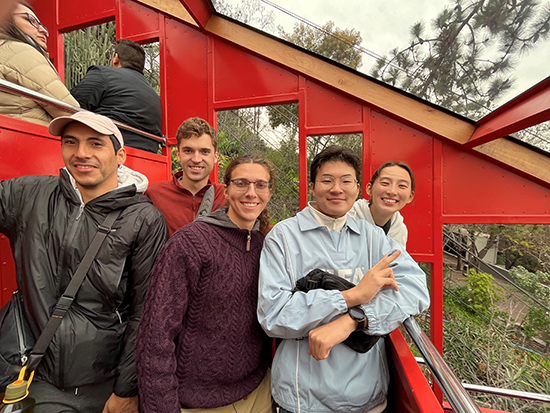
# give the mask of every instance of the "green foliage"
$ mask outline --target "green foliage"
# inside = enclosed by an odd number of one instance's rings
[[[172,174],[174,174],[180,170],[181,170],[181,165],[178,159],[177,160],[176,151],[177,147],[175,146],[173,146],[170,148],[171,152],[172,172]]]
[[[116,26],[114,21],[75,30],[64,34],[65,70],[65,83],[68,89],[70,90],[79,83],[86,73],[88,68],[93,65],[111,65],[114,49],[116,42]],[[145,52],[145,62],[144,75],[156,92],[160,95],[160,56],[159,43],[155,42],[148,44],[142,45]]]
[[[537,300],[541,301],[550,307],[550,288],[548,285],[550,282],[550,274],[541,271],[531,272],[523,267],[519,266],[510,270],[510,274],[519,286],[532,294]]]
[[[511,269],[512,267],[521,266],[532,272],[539,270],[545,270],[550,273],[550,225],[515,225],[493,224],[468,224],[459,227],[467,230],[471,247],[476,255],[478,255],[483,259],[487,248],[478,251],[474,248],[476,238],[481,234],[489,234],[488,246],[498,245],[498,263],[505,265],[505,269]]]
[[[145,56],[144,75],[147,80],[160,97],[160,51],[159,42],[154,42],[152,43],[142,45],[145,52]]]
[[[493,276],[489,274],[475,271],[474,269],[470,269],[469,273],[465,273],[465,286],[456,287],[454,291],[458,297],[466,302],[476,311],[486,317],[489,317],[494,310],[495,304],[505,298],[498,294],[504,290],[493,283]]]
[[[116,39],[116,30],[115,21],[105,23],[66,33],[64,35],[65,71],[65,85],[70,91],[85,75],[88,68],[93,65],[110,65],[113,55],[113,49]]]
[[[341,29],[335,26],[335,22],[329,21],[319,28],[313,27],[304,23],[296,23],[292,33],[287,33],[281,28],[279,28],[281,38],[306,49],[323,56],[354,69],[360,68],[362,61],[362,56],[361,52],[357,47],[361,44],[362,40],[360,32],[354,29]]]
[[[546,394],[550,391],[550,382],[547,378],[550,364],[548,359],[540,355],[522,350],[514,342],[514,332],[511,327],[502,333],[498,332],[500,328],[493,320],[482,327],[461,318],[459,321],[451,323],[445,325],[444,344],[444,356],[445,360],[459,380],[470,383]],[[540,403],[536,403],[497,396],[474,394],[474,399],[479,406],[507,411],[531,413],[550,412],[550,406]]]
[[[294,215],[299,211],[299,160],[296,140],[290,137],[274,140],[268,136],[272,132],[266,130],[267,112],[274,107],[256,107],[218,112],[219,181],[223,181],[223,174],[226,166],[233,158],[243,153],[260,152],[274,164],[277,177],[277,181],[272,198],[268,207],[271,215],[276,222]],[[289,105],[278,105],[278,111],[287,111]]]
[[[548,331],[550,324],[550,315],[544,308],[540,307],[533,307],[529,309],[529,310],[523,321],[523,326],[524,332],[528,340],[529,340],[538,335],[540,335],[544,332]]]

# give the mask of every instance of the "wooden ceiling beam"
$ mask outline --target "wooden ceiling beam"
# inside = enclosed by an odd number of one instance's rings
[[[181,2],[193,18],[198,24],[201,28],[205,28],[210,18],[214,12],[212,5],[209,0],[181,0]]]
[[[193,18],[179,0],[135,0],[139,3],[149,6],[154,9],[159,10],[169,15],[177,18],[188,23],[198,27],[198,25]]]
[[[473,149],[500,162],[510,166],[526,174],[534,177],[546,183],[550,184],[550,157],[534,151],[508,139],[500,139],[491,141],[478,146]]]
[[[206,26],[207,31],[279,64],[335,88],[402,119],[407,123],[419,126],[427,132],[435,134],[460,144],[467,143],[475,129],[475,125],[445,112],[372,81],[304,52],[216,15],[212,15]]]

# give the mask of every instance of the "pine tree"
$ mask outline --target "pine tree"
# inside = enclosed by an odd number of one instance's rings
[[[512,87],[514,82],[513,69],[519,58],[530,50],[539,42],[550,37],[550,6],[541,4],[534,0],[480,0],[474,1],[454,0],[454,6],[446,7],[432,22],[432,31],[427,30],[425,22],[418,22],[412,26],[410,45],[403,50],[393,49],[389,56],[379,59],[370,74],[384,81],[451,110],[473,118],[478,118],[495,107],[505,91]]]

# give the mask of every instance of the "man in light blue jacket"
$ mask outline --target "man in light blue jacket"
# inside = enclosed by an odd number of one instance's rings
[[[430,304],[425,274],[399,244],[385,236],[382,230],[363,220],[355,220],[347,214],[359,194],[360,160],[349,148],[332,146],[317,154],[310,167],[310,189],[315,200],[295,216],[276,225],[265,239],[260,265],[258,317],[263,328],[270,336],[284,339],[277,349],[272,369],[272,392],[274,400],[281,406],[281,412],[302,413],[344,412],[355,413],[379,413],[385,410],[389,379],[384,340],[380,339],[367,353],[358,353],[342,343],[356,329],[372,336],[383,336],[394,330],[409,316],[424,311]],[[346,291],[315,289],[307,292],[295,291],[296,281],[318,268],[353,282],[356,286]]]

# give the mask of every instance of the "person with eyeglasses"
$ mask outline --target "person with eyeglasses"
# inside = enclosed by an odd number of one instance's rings
[[[0,27],[0,77],[15,84],[19,85],[75,106],[79,106],[78,102],[72,97],[60,78],[47,53],[47,39],[49,35],[48,29],[42,24],[28,3],[18,2],[12,12]],[[43,103],[36,102],[32,99],[2,91],[0,91],[0,114],[17,118],[44,125],[48,125],[53,118],[70,114],[65,111]]]
[[[350,212],[350,216],[359,219],[365,219],[372,224],[380,227],[386,235],[399,243],[405,250],[408,236],[408,231],[400,212],[402,208],[413,201],[415,193],[415,176],[410,166],[404,162],[389,161],[381,165],[373,175],[370,181],[365,187],[365,191],[370,199],[361,199],[356,201]]]
[[[383,336],[394,330],[407,318],[428,308],[430,299],[425,274],[397,242],[385,236],[382,229],[364,220],[355,220],[349,213],[359,193],[360,160],[351,149],[338,146],[330,146],[318,154],[310,165],[310,191],[315,200],[295,216],[280,222],[274,226],[265,239],[260,261],[259,293],[257,314],[261,325],[269,336],[283,339],[276,351],[272,367],[272,394],[280,413],[315,413],[322,412],[379,413],[387,411],[389,376]],[[297,281],[318,269],[343,278],[354,286],[346,291],[318,289],[303,291],[297,287]],[[352,332],[356,335],[381,336],[374,346],[365,352],[358,348],[354,350],[343,343]]]
[[[185,413],[190,412],[213,413],[275,413],[270,390],[271,342],[261,328],[256,317],[259,263],[264,236],[271,226],[266,207],[272,195],[275,182],[275,173],[272,165],[261,155],[245,154],[236,158],[227,166],[224,177],[226,206],[202,217],[176,231],[161,251],[154,267],[136,343],[135,354],[140,392],[141,412],[146,413]]]

